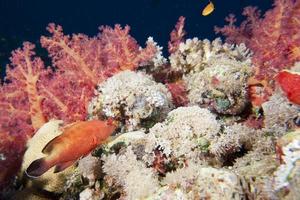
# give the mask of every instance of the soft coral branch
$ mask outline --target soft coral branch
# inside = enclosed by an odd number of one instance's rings
[[[7,66],[7,72],[6,83],[1,88],[1,93],[6,95],[2,95],[0,101],[0,112],[3,112],[0,117],[1,125],[1,129],[4,129],[10,132],[14,132],[16,126],[11,124],[12,122],[16,122],[20,120],[20,115],[24,116],[24,123],[27,123],[26,127],[28,126],[33,128],[35,130],[41,127],[46,121],[46,120],[43,114],[41,105],[42,105],[43,96],[39,92],[39,82],[48,72],[45,68],[43,62],[38,58],[32,57],[35,55],[33,51],[35,45],[28,43],[24,43],[23,49],[18,49],[13,52],[11,59],[11,64]],[[26,135],[29,134],[27,130],[28,128],[23,127]]]
[[[87,80],[90,80],[92,84],[96,85],[98,82],[101,75],[100,71],[101,63],[98,54],[100,55],[100,51],[99,42],[97,42],[97,38],[88,38],[86,35],[82,34],[73,35],[72,37],[68,35],[64,35],[62,27],[54,24],[49,24],[47,29],[52,35],[52,37],[48,37],[42,36],[41,41],[42,46],[47,49],[49,53],[52,58],[52,64],[56,67],[61,71],[75,71]],[[94,69],[98,69],[97,71]]]

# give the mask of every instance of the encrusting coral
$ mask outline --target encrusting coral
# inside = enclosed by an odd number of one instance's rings
[[[93,118],[112,117],[121,121],[125,119],[125,129],[130,131],[142,127],[148,123],[152,124],[163,119],[172,107],[171,95],[168,90],[163,84],[157,83],[149,76],[140,72],[123,71],[106,80],[106,81],[98,85],[96,95],[89,106],[89,117]]]
[[[210,66],[206,68],[199,72],[193,74],[187,75],[184,79],[186,83],[190,104],[196,104],[202,107],[207,107],[213,111],[222,114],[229,114],[233,115],[240,114],[245,108],[249,102],[247,86],[247,79],[251,76],[251,72],[250,63],[242,63],[238,61],[227,58],[221,57],[219,58],[215,58],[210,60]]]

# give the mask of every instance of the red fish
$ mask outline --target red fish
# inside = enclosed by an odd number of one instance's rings
[[[99,145],[106,141],[109,137],[115,130],[117,127],[117,122],[110,119],[106,121],[95,120],[89,121],[82,121],[76,122],[65,127],[62,134],[56,137],[47,144],[42,151],[42,152],[48,156],[36,160],[32,162],[26,171],[27,176],[32,177],[36,177],[40,176],[47,171],[52,167],[55,166],[54,173],[62,171],[76,162],[79,158],[88,154]]]
[[[276,78],[279,84],[289,100],[290,101],[293,103],[300,105],[300,74],[299,72],[295,72],[288,70],[284,70],[280,72],[279,72]]]

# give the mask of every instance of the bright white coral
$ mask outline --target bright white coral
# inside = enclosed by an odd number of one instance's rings
[[[159,149],[167,156],[173,155],[177,158],[185,157],[183,159],[197,159],[197,153],[200,153],[202,150],[201,142],[198,141],[202,140],[209,141],[216,137],[220,129],[220,125],[216,119],[216,116],[206,109],[201,108],[197,106],[190,107],[180,107],[170,112],[168,116],[164,122],[158,123],[153,127],[150,130],[145,148],[146,152],[151,153],[155,149]]]
[[[196,104],[203,107],[207,107],[216,112],[222,114],[238,114],[242,112],[246,106],[248,102],[247,87],[247,81],[251,74],[251,68],[249,64],[246,64],[236,60],[223,57],[218,58],[213,58],[210,60],[211,66],[206,68],[199,72],[192,74],[187,75],[184,79],[186,83],[188,91],[188,97],[191,104]]]
[[[244,44],[236,45],[232,45],[225,43],[223,44],[220,38],[216,39],[211,42],[207,39],[203,40],[199,40],[197,37],[192,39],[187,39],[185,43],[181,43],[178,50],[169,57],[172,68],[178,71],[181,71],[185,73],[193,73],[202,71],[205,68],[212,65],[211,61],[214,59],[218,59],[222,57],[237,61],[242,65],[247,65],[251,64],[251,52],[246,48]]]
[[[155,121],[162,118],[170,111],[172,104],[171,95],[168,90],[163,84],[157,83],[149,76],[142,73],[138,73],[130,71],[124,71],[115,75],[99,85],[96,93],[97,97],[94,98],[89,106],[89,114],[91,118],[100,117],[103,115],[107,117],[113,117],[119,119],[125,119],[126,127],[127,130],[134,130],[140,128],[142,120],[151,120]]]

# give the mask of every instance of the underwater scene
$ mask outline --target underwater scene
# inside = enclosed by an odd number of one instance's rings
[[[204,200],[300,200],[300,0],[242,0],[238,1],[204,0],[180,0],[78,1],[0,0],[0,200]]]

